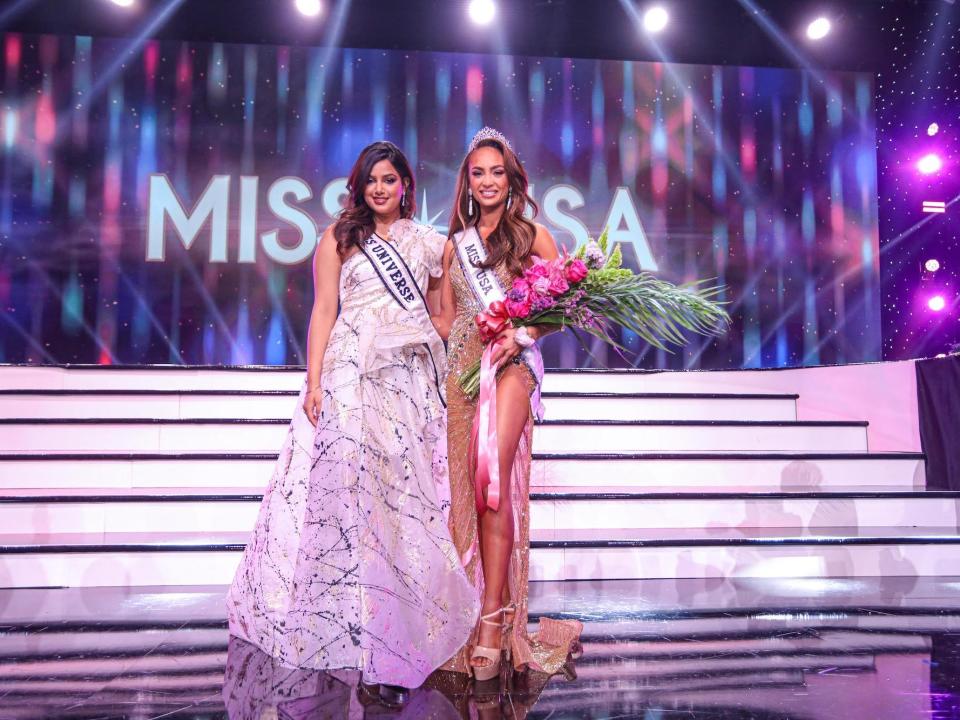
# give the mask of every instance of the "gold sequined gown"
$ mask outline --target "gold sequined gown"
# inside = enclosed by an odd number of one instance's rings
[[[451,498],[450,527],[454,543],[463,559],[475,548],[466,568],[468,577],[473,580],[482,599],[484,585],[478,538],[478,525],[473,476],[475,461],[470,452],[471,431],[477,404],[463,393],[457,382],[458,377],[479,359],[484,347],[474,322],[475,315],[482,310],[463,272],[458,254],[454,252],[450,270],[450,279],[456,299],[457,313],[450,332],[448,344],[449,373],[447,377],[449,474]],[[507,581],[510,601],[517,605],[510,639],[514,668],[521,671],[524,667],[550,674],[558,672],[566,662],[572,646],[577,645],[582,624],[577,621],[550,621],[545,632],[543,620],[539,631],[530,635],[527,630],[530,526],[529,491],[534,411],[532,405],[516,453],[510,486],[514,520],[514,544]],[[525,363],[509,363],[498,374],[519,373],[532,397],[540,380]],[[470,641],[444,668],[468,674],[470,653],[478,635],[476,629]],[[502,287],[508,289],[515,277],[501,264],[495,271]]]

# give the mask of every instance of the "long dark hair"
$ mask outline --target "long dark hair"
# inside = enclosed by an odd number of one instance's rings
[[[361,247],[363,242],[375,231],[374,213],[364,199],[366,184],[374,166],[379,162],[385,160],[389,161],[397,171],[405,188],[405,196],[400,208],[401,218],[411,218],[415,212],[415,180],[407,158],[397,146],[388,141],[377,141],[364,148],[358,157],[347,180],[348,197],[344,208],[337,218],[333,231],[337,242],[337,251],[342,258],[354,247]]]
[[[510,191],[510,200],[497,226],[487,239],[488,254],[487,261],[479,267],[490,268],[504,262],[508,270],[515,275],[522,274],[525,261],[529,258],[536,235],[536,224],[526,217],[527,207],[531,207],[534,218],[539,210],[537,204],[528,194],[528,177],[522,164],[512,149],[495,139],[488,138],[479,142],[466,156],[461,164],[457,177],[456,194],[449,230],[449,237],[479,221],[479,206],[475,203],[474,214],[468,214],[469,169],[471,154],[481,147],[493,147],[503,155]]]

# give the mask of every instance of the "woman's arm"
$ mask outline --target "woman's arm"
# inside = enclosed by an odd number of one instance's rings
[[[321,389],[321,376],[323,361],[330,334],[337,317],[338,309],[340,272],[342,263],[337,250],[337,244],[331,226],[324,232],[314,256],[313,270],[314,284],[314,300],[308,329],[307,376],[308,387],[303,407],[310,422],[315,425],[319,416],[322,396]]]
[[[536,223],[536,235],[530,253],[546,261],[551,261],[559,258],[559,251],[555,239],[543,225]],[[520,354],[524,348],[515,341],[516,328],[509,328],[498,335],[499,346],[492,356],[492,361],[503,364],[512,360]],[[537,340],[560,329],[558,326],[545,324],[539,325],[527,326],[526,330],[529,336]]]
[[[443,273],[439,281],[435,297],[439,301],[436,305],[429,301],[430,292],[428,288],[428,301],[430,305],[431,319],[438,333],[443,340],[447,340],[454,320],[456,316],[456,299],[450,279],[450,272],[454,250],[452,242],[448,240],[444,247],[443,254]],[[431,279],[431,288],[435,280]]]
[[[543,225],[536,223],[537,232],[532,248],[532,254],[533,254],[548,262],[556,259],[560,256],[557,244],[551,233]],[[535,325],[527,328],[528,334],[536,340],[558,331],[560,327],[553,325]]]

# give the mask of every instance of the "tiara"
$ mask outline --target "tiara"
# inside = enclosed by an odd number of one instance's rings
[[[499,143],[512,152],[512,146],[505,136],[497,130],[491,127],[485,126],[476,133],[472,140],[468,149],[468,153],[476,149],[479,144],[486,140],[492,140]]]

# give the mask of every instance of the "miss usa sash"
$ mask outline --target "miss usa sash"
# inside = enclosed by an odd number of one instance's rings
[[[481,358],[480,391],[472,431],[472,444],[475,449],[477,460],[475,472],[475,499],[478,513],[483,514],[487,508],[497,511],[499,504],[499,463],[496,424],[496,376],[498,365],[491,360],[496,341],[487,345]],[[486,310],[493,302],[504,301],[506,294],[493,268],[477,267],[487,261],[486,249],[475,227],[470,227],[454,236],[453,241],[463,273],[482,309]],[[541,353],[536,344],[524,350],[520,356],[521,361],[528,366],[537,383],[531,398],[531,406],[535,415],[538,419],[543,415],[540,400],[540,385],[543,375],[543,365]],[[464,561],[465,565],[476,550],[472,547]],[[482,493],[487,490],[486,499]]]
[[[363,244],[360,249],[373,267],[387,291],[400,306],[411,314],[423,328],[432,327],[426,302],[422,292],[414,276],[401,255],[393,245],[374,232]],[[440,379],[435,360],[428,344],[425,344],[434,374],[435,385],[442,404],[446,407],[446,403],[440,388]]]
[[[482,309],[486,310],[493,302],[505,300],[506,294],[493,268],[477,267],[485,263],[488,257],[485,246],[475,226],[471,226],[453,237],[454,245],[464,275]],[[543,376],[543,365],[542,356],[538,347],[534,345],[523,351],[520,358],[529,368],[537,381],[537,387],[531,400],[535,416],[541,420],[542,414],[539,386]]]

